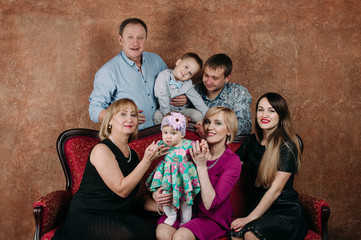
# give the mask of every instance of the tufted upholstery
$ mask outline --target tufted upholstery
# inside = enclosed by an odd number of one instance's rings
[[[72,181],[71,190],[72,196],[76,193],[79,188],[85,168],[88,157],[91,150],[100,140],[89,137],[83,136],[76,136],[78,137],[73,137],[64,143],[64,151],[68,161],[67,161],[70,173],[71,173],[71,179]]]
[[[320,234],[322,238],[315,238],[317,237],[309,238],[305,238],[308,239],[328,239],[328,234],[327,223],[329,218],[330,212],[329,204],[323,200],[315,197],[304,194],[299,194],[299,197],[305,209],[307,215],[309,219],[310,227],[312,230]],[[309,233],[307,236],[308,237]]]
[[[46,232],[50,230],[56,224],[59,219],[64,219],[70,202],[72,196],[70,192],[65,190],[58,190],[60,191],[55,191],[48,194],[42,197],[36,201],[33,205],[34,209],[37,209],[38,211],[42,210],[42,214],[41,225],[42,232]]]
[[[67,210],[72,197],[78,190],[89,154],[91,150],[100,140],[98,137],[98,131],[87,129],[72,129],[64,132],[60,135],[57,141],[57,148],[60,161],[63,168],[66,179],[66,185],[65,190],[55,191],[44,196],[37,200],[33,205],[33,209],[35,220],[35,230],[34,239],[50,240],[53,236],[56,229],[62,226],[65,219]],[[329,206],[324,200],[309,196],[305,194],[300,194],[300,198],[306,210],[310,223],[311,229],[307,235],[306,240],[328,240],[327,227],[327,223],[330,212]],[[234,217],[244,216],[245,211],[245,207],[247,199],[247,189],[244,184],[246,179],[244,172],[242,172],[240,178],[231,192],[231,200]],[[139,131],[138,140],[134,141],[128,145],[137,152],[141,160],[145,149],[151,142],[161,140],[161,134],[158,125],[150,128]],[[195,140],[200,140],[193,130],[191,125],[187,130],[185,138]],[[238,141],[230,144],[229,147],[232,151],[236,151],[246,137],[246,136],[237,139]],[[153,162],[144,176],[143,180],[147,178],[161,159]],[[158,216],[142,213],[146,219],[150,219],[154,222]],[[228,239],[227,237],[223,237],[222,240]]]
[[[98,137],[98,131],[87,129],[71,129],[60,134],[57,140],[57,150],[60,161],[63,168],[66,179],[66,183],[65,190],[55,191],[44,196],[37,200],[33,205],[33,211],[36,223],[35,230],[34,239],[40,239],[40,235],[44,239],[51,239],[54,233],[56,228],[63,224],[65,219],[67,210],[72,197],[79,187],[85,167],[88,156],[93,146],[101,140]]]

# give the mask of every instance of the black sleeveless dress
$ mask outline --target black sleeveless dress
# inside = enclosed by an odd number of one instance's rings
[[[79,189],[74,196],[71,202],[64,226],[55,232],[53,240],[73,240],[91,240],[146,239],[155,239],[155,227],[145,222],[131,212],[134,198],[139,188],[139,183],[127,198],[122,198],[109,189],[103,181],[88,157],[88,159]],[[132,158],[129,164],[119,148],[108,139],[106,139],[99,143],[108,146],[115,156],[123,175],[126,176],[132,172],[139,162],[139,158],[134,150],[132,150]]]
[[[298,193],[293,188],[294,177],[297,170],[295,158],[292,153],[297,154],[297,149],[293,142],[286,140],[287,144],[291,147],[292,151],[284,144],[281,145],[280,154],[280,162],[279,171],[288,172],[292,173],[289,179],[285,185],[280,195],[266,212],[259,218],[252,221],[247,224],[238,232],[231,231],[230,234],[235,237],[243,237],[246,232],[250,231],[254,232],[257,237],[262,240],[303,240],[307,234],[309,228],[304,210],[298,197]],[[258,142],[255,135],[251,134],[244,144],[235,152],[246,165],[245,170],[249,176],[253,187],[257,177],[258,169],[261,160],[265,151],[265,147]],[[258,188],[254,187],[250,199],[250,203],[248,207],[248,215],[257,206],[268,189],[261,186]]]

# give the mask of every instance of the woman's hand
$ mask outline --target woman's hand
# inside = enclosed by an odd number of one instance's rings
[[[161,187],[156,190],[158,191],[153,192],[152,196],[155,201],[160,205],[158,206],[168,206],[172,204],[172,193],[163,193],[163,188]]]
[[[210,157],[210,153],[207,142],[203,139],[202,139],[200,143],[197,139],[197,141],[192,143],[193,148],[190,148],[189,153],[190,151],[190,154],[197,167],[207,167],[207,161]]]
[[[146,149],[144,155],[143,159],[149,162],[151,162],[160,157],[168,153],[169,147],[165,147],[165,145],[159,145],[153,141]]]
[[[234,220],[231,224],[231,230],[232,228],[235,232],[239,232],[242,228],[245,225],[249,222],[252,221],[247,217],[243,218],[238,218]]]
[[[211,157],[210,150],[209,150],[207,142],[203,139],[202,138],[201,142],[197,141],[192,143],[193,149],[192,147],[189,151],[191,156],[196,165],[199,179],[201,187],[201,197],[205,208],[208,210],[210,209],[215,198],[216,194],[216,193],[210,181],[209,174],[208,176],[207,162]]]

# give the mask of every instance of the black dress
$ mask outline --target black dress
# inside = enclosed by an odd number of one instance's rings
[[[254,232],[257,237],[262,240],[303,240],[307,234],[309,228],[304,210],[301,204],[297,193],[293,187],[294,177],[297,170],[295,158],[292,153],[293,152],[297,157],[297,147],[290,141],[286,141],[292,150],[292,151],[284,144],[281,145],[280,154],[280,162],[279,171],[288,172],[292,173],[284,187],[280,195],[266,212],[261,217],[250,222],[243,227],[239,233],[232,231],[230,235],[237,237],[243,237],[246,232],[250,231]],[[254,185],[257,175],[259,165],[266,148],[258,142],[255,135],[253,133],[242,146],[238,149],[236,153],[242,161],[246,163],[246,168],[253,184]],[[249,213],[256,207],[268,189],[261,187],[257,188],[255,187],[250,198],[250,204],[247,209]]]
[[[56,231],[53,240],[63,239],[70,240],[79,240],[83,239],[90,240],[133,239],[155,239],[155,226],[150,225],[132,213],[131,212],[134,198],[139,188],[139,184],[126,198],[122,198],[109,189],[103,181],[88,157],[88,159],[79,189],[74,196],[71,202],[64,227]],[[108,146],[115,156],[123,175],[126,176],[132,172],[139,162],[139,158],[134,150],[132,150],[132,158],[129,164],[119,148],[107,138],[98,144],[104,144]]]

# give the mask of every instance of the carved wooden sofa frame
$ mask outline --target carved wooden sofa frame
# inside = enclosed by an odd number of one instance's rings
[[[62,226],[64,222],[71,198],[78,189],[89,153],[93,146],[100,141],[98,135],[98,131],[89,129],[70,129],[60,134],[57,141],[57,151],[65,176],[66,181],[65,190],[60,190],[49,193],[37,200],[33,205],[33,211],[35,219],[35,227],[34,240],[44,240],[51,239],[54,234],[55,230]],[[300,194],[300,198],[303,205],[306,210],[311,228],[305,239],[310,240],[328,240],[328,233],[327,224],[330,214],[330,209],[328,203],[321,199],[304,194]],[[129,144],[138,154],[141,160],[145,149],[152,141],[161,139],[161,134],[159,125],[139,131],[138,140],[134,141]],[[245,178],[244,172],[242,171],[240,179],[236,184],[231,193],[231,200],[235,218],[243,215],[245,211],[245,205],[247,193],[243,183]],[[236,141],[228,146],[235,152],[248,136],[238,136]],[[196,140],[200,138],[194,132],[193,124],[189,125],[185,138]],[[153,213],[139,212],[147,219],[151,218],[154,222],[158,216]],[[144,176],[143,180],[152,172],[158,161],[155,161]],[[220,239],[228,239],[226,236]]]

